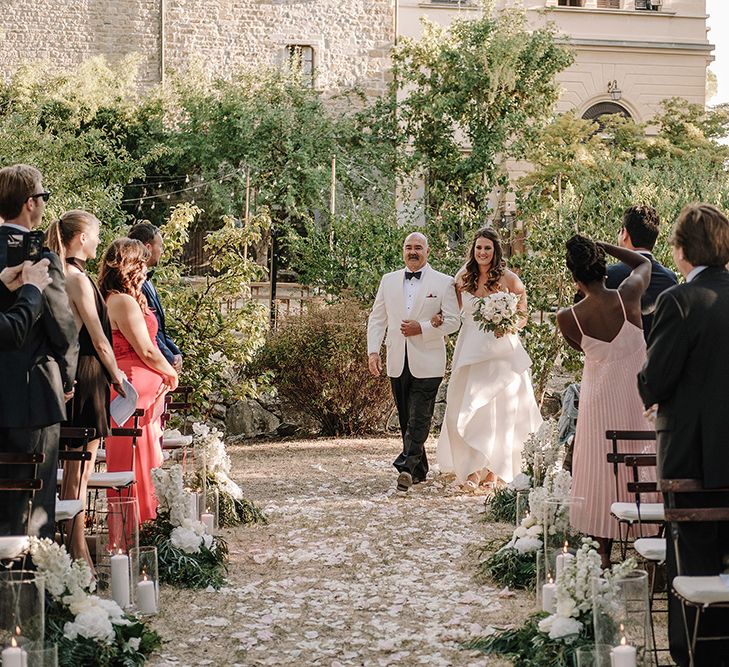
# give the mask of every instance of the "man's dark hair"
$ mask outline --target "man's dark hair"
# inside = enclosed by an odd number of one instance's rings
[[[658,237],[660,220],[657,212],[652,206],[644,205],[638,205],[627,208],[623,215],[623,226],[629,234],[632,243],[634,247],[652,250]]]
[[[157,234],[160,234],[160,230],[153,224],[146,222],[134,224],[128,234],[128,238],[135,239],[140,241],[145,244],[151,244]]]

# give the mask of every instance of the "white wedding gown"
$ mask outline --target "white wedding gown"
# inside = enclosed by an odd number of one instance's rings
[[[463,322],[455,349],[447,395],[446,413],[437,446],[437,461],[442,472],[455,472],[458,482],[464,482],[471,473],[489,470],[506,482],[510,482],[521,469],[521,455],[523,444],[529,435],[540,427],[542,420],[535,398],[530,375],[531,361],[516,334],[509,334],[497,339],[493,333],[481,331],[473,318],[477,298],[464,292],[462,315]]]

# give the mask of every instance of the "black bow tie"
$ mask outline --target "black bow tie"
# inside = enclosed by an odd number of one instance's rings
[[[405,276],[406,280],[417,279],[418,281],[421,277],[422,273],[422,271],[418,271],[414,272],[405,271]]]

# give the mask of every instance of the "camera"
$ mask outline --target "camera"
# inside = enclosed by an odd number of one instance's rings
[[[12,233],[7,235],[6,258],[6,265],[10,267],[19,265],[26,261],[37,262],[42,258],[44,235],[43,231],[31,231],[28,233]]]

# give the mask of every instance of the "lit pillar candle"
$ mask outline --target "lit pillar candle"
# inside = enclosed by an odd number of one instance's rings
[[[556,560],[556,576],[557,580],[558,580],[563,570],[566,566],[568,562],[574,558],[574,555],[568,551],[568,542],[565,541],[563,552],[557,555]]]
[[[212,535],[214,530],[214,514],[206,512],[201,515],[201,520],[205,527],[207,533]]]
[[[542,586],[542,610],[551,614],[556,612],[556,602],[557,588],[550,575],[548,582]]]
[[[130,567],[128,555],[122,554],[119,548],[119,553],[111,557],[111,579],[112,597],[117,603],[123,609],[129,606],[130,598]]]
[[[636,648],[626,643],[626,638],[623,637],[620,644],[612,649],[611,654],[611,663],[612,667],[636,667],[637,663],[637,653]]]
[[[18,647],[15,637],[11,637],[11,645],[2,651],[2,667],[23,667],[24,661],[27,665],[27,655],[24,649]]]
[[[144,574],[144,579],[137,583],[137,608],[140,613],[145,614],[156,614],[157,612],[156,589],[155,582],[148,580],[146,574]]]

